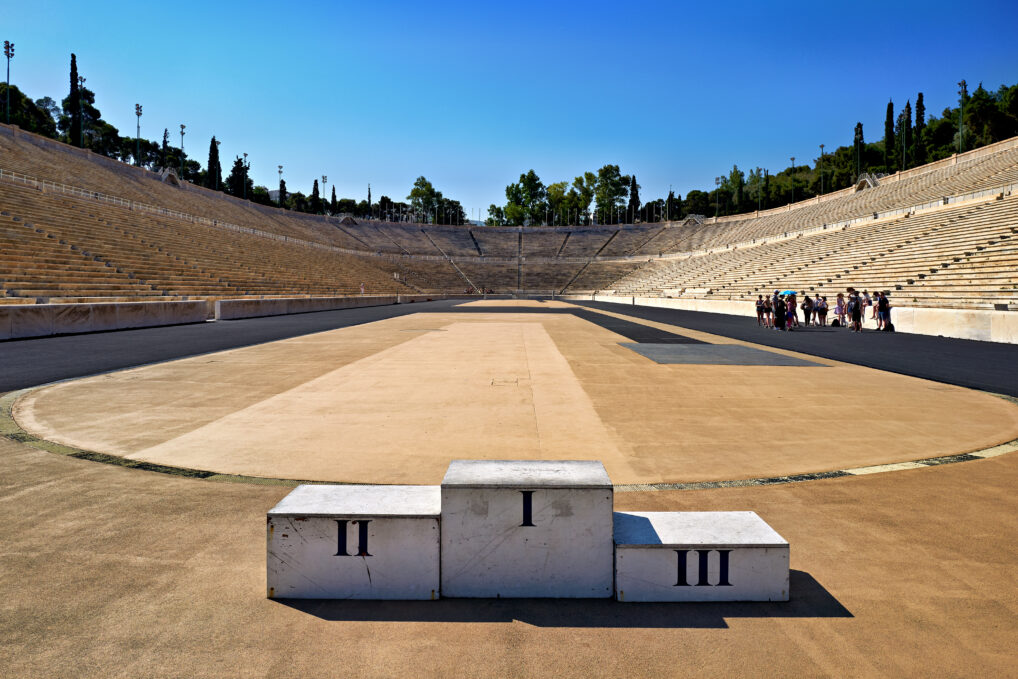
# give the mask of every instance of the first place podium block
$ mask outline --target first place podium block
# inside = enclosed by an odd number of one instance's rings
[[[616,598],[620,601],[787,601],[789,597],[789,544],[754,512],[615,512],[616,574]]]
[[[296,488],[269,512],[267,518],[267,593],[269,598],[355,599],[436,599],[439,591],[439,545],[440,489],[436,486],[303,485]]]
[[[443,597],[501,597],[608,598],[613,592],[612,484],[602,464],[596,461],[479,461],[453,460],[442,483],[441,586]]]

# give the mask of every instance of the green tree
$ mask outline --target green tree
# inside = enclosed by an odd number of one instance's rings
[[[249,195],[251,201],[258,204],[265,205],[274,205],[269,195],[267,187],[259,185],[253,187]]]
[[[229,175],[225,181],[225,186],[228,193],[236,197],[250,196],[253,191],[253,183],[249,176],[249,168],[242,157],[237,156],[232,167]]]
[[[338,205],[335,187],[333,184],[331,193],[330,210],[330,214],[336,214],[338,209]]]
[[[222,174],[219,156],[219,143],[213,135],[210,142],[209,153],[206,171],[206,177],[205,186],[210,189],[217,190],[222,190]]]
[[[288,201],[291,210],[298,212],[307,212],[307,199],[305,195],[299,191],[289,196]]]
[[[700,190],[693,190],[688,192],[684,204],[686,215],[695,215],[704,216],[709,213],[713,213],[713,207],[710,203],[710,195]]]
[[[46,102],[52,103],[52,99],[47,97],[34,102],[23,94],[16,85],[10,85],[10,123],[31,132],[52,138],[56,137],[56,123]],[[0,83],[0,101],[6,101],[7,93],[7,83]]]
[[[855,174],[857,179],[863,170],[862,160],[864,151],[865,144],[863,130],[863,124],[858,121],[855,127],[853,146],[853,158],[855,166]]]
[[[68,133],[68,137],[70,145],[82,147],[82,122],[80,112],[79,87],[77,66],[76,61],[76,55],[72,52],[70,67],[70,92],[67,99],[69,106],[64,106],[65,113],[70,107],[70,121]]]
[[[623,202],[628,192],[631,177],[622,175],[618,165],[606,165],[598,170],[596,187],[594,192],[595,208],[599,223],[609,224],[618,223],[618,215],[624,204]]]
[[[432,215],[438,207],[438,201],[441,195],[424,176],[419,176],[416,180],[407,199],[410,203],[411,208],[421,221],[427,221],[429,215]]]
[[[316,214],[322,213],[322,204],[320,196],[318,180],[314,179],[312,191],[309,203],[309,209],[311,213]]]
[[[732,205],[728,212],[731,213],[738,213],[744,211],[745,175],[735,164],[726,180],[727,190],[732,200]]]
[[[634,223],[639,214],[641,203],[639,193],[640,186],[638,185],[635,174],[630,177],[629,198],[627,207],[629,223]]]
[[[885,123],[884,146],[884,160],[885,170],[889,173],[895,171],[897,165],[895,157],[894,113],[893,106],[893,101],[889,101],[886,111]]]
[[[289,209],[289,203],[285,180],[280,177],[277,201],[279,206],[284,209]]]
[[[566,181],[552,183],[548,185],[546,192],[548,208],[551,215],[551,223],[554,225],[562,225],[568,223],[567,206],[567,198],[569,185]]]
[[[596,174],[592,172],[587,172],[574,178],[572,188],[567,196],[567,214],[576,214],[576,222],[580,225],[585,225],[589,223],[589,216],[590,207],[595,195],[598,179]],[[567,224],[572,221],[567,219]]]
[[[926,116],[923,92],[918,92],[917,101],[915,111],[915,121],[913,137],[913,148],[912,155],[916,166],[926,164],[926,155],[924,134],[926,123]]]
[[[908,100],[902,114],[901,137],[902,158],[901,165],[902,169],[910,169],[912,165],[910,152],[913,144],[912,135],[912,112],[910,100]]]
[[[504,211],[507,222],[512,225],[537,225],[544,221],[547,208],[547,190],[535,171],[531,169],[527,173],[521,174],[518,182],[507,186],[505,190],[507,201]]]
[[[665,219],[670,221],[680,219],[682,216],[682,201],[681,194],[676,194],[670,190],[665,204],[665,211],[664,215]]]
[[[488,216],[485,222],[486,226],[501,226],[505,225],[506,221],[504,212],[502,208],[494,204],[490,204],[488,210]]]

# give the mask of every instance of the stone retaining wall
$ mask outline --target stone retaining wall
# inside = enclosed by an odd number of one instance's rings
[[[207,304],[204,300],[190,301],[136,302],[120,303],[0,305],[0,340],[134,328],[205,322],[207,315]]]
[[[291,298],[219,300],[215,302],[215,311],[214,316],[216,320],[232,320],[246,318],[282,315],[385,305],[428,301],[438,299],[447,299],[446,295],[422,295],[413,295]]]

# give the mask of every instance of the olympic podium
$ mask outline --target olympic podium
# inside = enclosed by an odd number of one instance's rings
[[[267,596],[273,598],[343,599],[530,598],[607,598],[614,595],[618,601],[787,601],[789,597],[789,543],[753,512],[613,512],[613,485],[599,461],[542,461],[454,460],[439,486],[300,485],[267,514]]]

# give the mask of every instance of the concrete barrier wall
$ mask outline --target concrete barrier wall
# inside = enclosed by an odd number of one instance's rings
[[[0,305],[0,340],[134,328],[205,322],[207,315],[207,303],[202,300],[192,301],[70,304]]]
[[[328,297],[219,300],[215,302],[215,311],[214,316],[216,320],[232,320],[248,318],[325,311],[406,303],[422,302],[450,298],[445,295],[414,294],[410,295],[359,296],[345,297]]]
[[[897,332],[921,334],[975,340],[1018,344],[1018,311],[1002,311],[892,307],[892,321]],[[645,297],[627,297],[604,295],[566,295],[562,299],[590,300],[628,305],[635,305],[755,317],[755,303],[743,301]],[[864,318],[864,327],[875,329],[876,321],[869,318]],[[828,323],[834,318],[833,309],[828,315]]]
[[[397,296],[393,295],[386,296],[330,297],[219,300],[215,302],[215,320],[225,320],[303,313],[351,308],[388,305],[397,303]]]

